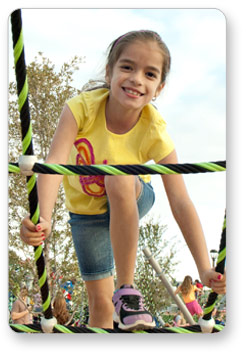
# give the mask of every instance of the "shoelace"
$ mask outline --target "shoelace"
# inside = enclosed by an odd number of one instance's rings
[[[126,303],[127,308],[131,309],[138,310],[143,308],[143,301],[141,297],[136,295],[124,295],[120,298],[125,305]]]

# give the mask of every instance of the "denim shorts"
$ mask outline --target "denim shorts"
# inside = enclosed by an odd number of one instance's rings
[[[69,223],[71,226],[73,240],[78,260],[80,270],[83,280],[88,281],[101,279],[109,277],[114,274],[114,260],[109,231],[109,211],[105,212],[107,213],[94,215],[82,215],[69,212],[70,218]],[[150,183],[146,183],[140,178],[142,185],[142,189],[138,198],[137,202],[139,213],[139,220],[146,215],[153,205],[155,200],[155,196],[154,191]]]

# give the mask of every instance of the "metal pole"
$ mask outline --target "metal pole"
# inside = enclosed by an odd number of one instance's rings
[[[178,306],[182,312],[186,320],[190,325],[194,325],[196,324],[187,308],[179,296],[175,294],[173,289],[156,260],[154,258],[149,248],[145,247],[143,250],[143,252],[151,265],[156,272],[157,276],[159,276],[161,280],[165,286],[168,292]]]

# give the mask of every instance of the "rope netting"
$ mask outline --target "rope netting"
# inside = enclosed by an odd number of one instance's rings
[[[21,125],[23,156],[28,159],[30,157],[31,162],[28,161],[23,171],[23,163],[9,163],[9,173],[21,173],[28,176],[26,178],[30,213],[30,217],[33,223],[37,224],[40,218],[37,192],[36,173],[45,174],[80,175],[128,175],[161,174],[181,174],[200,173],[226,171],[226,161],[209,162],[205,163],[168,164],[128,165],[86,165],[80,166],[37,163],[34,155],[32,141],[32,129],[29,109],[28,96],[28,85],[25,60],[22,26],[21,10],[19,9],[11,13],[11,19],[14,55],[15,69],[17,85],[18,101]],[[58,333],[166,333],[192,333],[203,332],[201,325],[192,325],[185,327],[169,327],[140,331],[123,331],[117,328],[111,329],[103,329],[87,327],[79,327],[58,325],[54,325],[51,332]],[[43,306],[43,313],[45,320],[50,321],[53,319],[50,296],[43,252],[43,246],[34,247],[34,254],[37,270]],[[226,253],[226,220],[224,222],[221,239],[219,254],[216,267],[216,271],[223,274],[224,270]],[[14,331],[19,332],[37,333],[46,332],[41,324],[32,324],[28,325],[10,324],[10,326]],[[217,299],[217,294],[211,291],[204,312],[203,320],[208,321],[211,319],[213,309]],[[210,332],[218,332],[222,330],[224,326],[214,324]]]

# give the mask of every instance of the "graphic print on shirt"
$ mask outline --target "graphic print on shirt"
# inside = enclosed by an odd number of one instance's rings
[[[96,176],[84,176],[80,175],[79,178],[80,183],[83,190],[87,195],[97,197],[101,197],[106,195],[105,188],[104,180],[104,176],[100,175]],[[82,138],[77,140],[74,144],[78,152],[76,159],[76,165],[91,165],[95,164],[95,158],[93,148],[90,142],[86,138]],[[107,160],[103,160],[103,164],[107,164]]]

